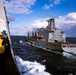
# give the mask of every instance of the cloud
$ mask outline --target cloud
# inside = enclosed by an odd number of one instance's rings
[[[56,23],[57,27],[65,29],[66,28],[70,28],[76,25],[76,12],[71,12],[73,13],[67,13],[69,14],[62,16],[58,16],[60,17],[56,18]]]
[[[46,20],[48,19],[43,19],[45,18],[41,19],[38,19],[33,21],[33,23],[26,26],[27,25],[21,26],[16,26],[10,27],[10,31],[11,35],[27,35],[28,31],[29,32],[31,33],[31,32],[36,30],[38,28],[42,27],[46,27],[47,25],[47,21]]]
[[[41,19],[34,20],[33,24],[29,25],[33,28],[35,28],[46,27],[47,25],[47,19],[49,18],[39,18]]]
[[[64,0],[49,0],[50,5],[49,3],[49,5],[47,4],[46,3],[43,7],[43,9],[47,9],[47,10],[51,8],[52,7],[57,6],[55,5],[61,4],[62,1],[66,1]]]
[[[75,28],[76,26],[76,12],[70,12],[72,13],[68,13],[67,15],[57,17],[56,19],[55,17],[55,26],[60,29],[61,29],[67,33],[67,36],[72,36],[72,32],[74,37],[76,35],[75,30],[74,26]],[[49,17],[47,18],[41,18],[36,20],[35,19],[33,23],[28,26],[28,29],[30,26],[30,31],[36,30],[36,28],[46,27],[48,24],[47,20],[50,19]],[[74,27],[74,31],[73,29]]]
[[[13,35],[25,35],[23,36],[27,35],[27,33],[28,29],[27,29],[23,26],[13,26],[15,27],[10,27],[10,34]]]
[[[60,4],[61,2],[61,0],[54,0],[54,4]]]
[[[9,23],[11,21],[15,21],[16,19],[8,14],[7,15]]]
[[[76,37],[76,25],[74,26],[73,26],[70,28],[65,30],[67,36]]]
[[[57,17],[56,19],[55,17],[55,23],[56,27],[63,29],[67,28],[65,27],[70,28],[76,25],[76,12],[71,12],[73,13],[69,13],[66,15]],[[46,27],[48,25],[47,20],[51,18],[48,17],[46,18],[41,18],[33,21],[32,25],[31,23],[29,27],[34,28]]]
[[[6,10],[9,10],[6,12],[16,14],[29,14],[34,11],[31,10],[31,6],[33,6],[35,4],[36,0],[3,0],[3,2],[6,8]]]
[[[54,7],[53,6],[52,4],[49,5],[45,4],[43,8],[43,9],[47,9],[47,11],[50,7]]]
[[[72,36],[73,33],[73,36],[76,36],[75,30],[76,28],[75,29],[76,25],[76,12],[70,12],[72,13],[68,13],[67,15],[57,17],[56,19],[55,17],[55,26],[58,27],[58,28],[63,30],[63,32],[64,30],[67,36]],[[49,17],[45,18],[41,18],[33,21],[34,22],[26,26],[21,27],[23,26],[10,28],[11,34],[14,35],[14,34],[17,35],[17,34],[20,35],[27,35],[27,32],[31,32],[36,30],[37,28],[46,27],[48,24],[47,20],[51,18]],[[73,31],[73,29],[74,29],[74,30]]]

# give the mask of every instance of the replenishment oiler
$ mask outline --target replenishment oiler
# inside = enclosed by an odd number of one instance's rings
[[[29,32],[28,34],[28,38],[30,43],[34,46],[49,50],[51,50],[61,52],[65,52],[63,51],[70,52],[75,52],[76,50],[76,44],[72,44],[66,41],[66,37],[64,31],[63,31],[60,29],[56,28],[55,24],[55,20],[53,19],[54,18],[50,19],[46,22],[48,22],[48,26],[45,28],[38,28],[36,32],[32,32],[32,36],[29,35]]]

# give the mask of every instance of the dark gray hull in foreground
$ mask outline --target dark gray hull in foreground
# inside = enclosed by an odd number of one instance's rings
[[[7,17],[5,8],[3,4],[3,0],[0,0],[0,31],[1,33],[4,29],[5,30],[8,36],[9,41],[10,45],[9,44],[10,48],[9,50],[5,50],[4,54],[1,54],[0,52],[0,75],[21,75],[17,67],[16,63],[13,52],[12,47],[10,36],[9,25],[8,26],[9,23]],[[1,49],[0,48],[0,50],[1,50]]]
[[[6,52],[2,55],[0,55],[0,75],[21,75],[19,71],[15,60],[12,55],[11,50],[8,50],[8,52]]]

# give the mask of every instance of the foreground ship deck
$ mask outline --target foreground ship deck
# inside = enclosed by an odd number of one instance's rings
[[[5,55],[1,55],[0,53],[0,75],[21,75],[17,67],[15,59],[13,59],[12,55],[10,50],[7,50],[9,51],[3,54]]]
[[[2,51],[1,51],[0,56],[0,75],[21,75],[18,69],[15,58],[13,53],[11,41],[10,36],[9,29],[8,25],[9,27],[8,22],[8,21],[6,13],[5,8],[2,1],[4,0],[0,0],[0,32],[4,31],[2,30],[6,31],[6,33],[8,37],[10,45],[7,47],[11,46],[9,47],[11,48],[2,54]],[[0,50],[1,50],[3,49],[1,49],[2,45],[1,43]],[[1,38],[2,38],[2,37],[1,36]]]

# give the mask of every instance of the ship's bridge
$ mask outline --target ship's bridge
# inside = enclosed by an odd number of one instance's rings
[[[42,35],[43,36],[42,40],[43,39],[48,42],[56,42],[54,41],[61,42],[66,42],[65,33],[61,30],[56,28],[55,25],[54,19],[50,19],[49,21],[48,19],[48,26],[45,28],[40,29],[38,33],[38,35]]]

